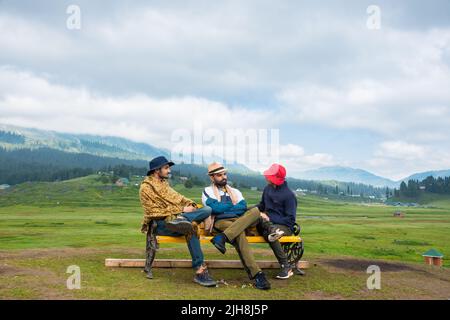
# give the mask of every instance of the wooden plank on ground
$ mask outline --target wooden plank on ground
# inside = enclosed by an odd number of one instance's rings
[[[158,242],[163,243],[185,243],[186,241],[184,237],[161,236],[160,236],[157,236]],[[303,240],[298,236],[285,236],[281,238],[278,240],[282,243],[289,242],[300,242]],[[266,242],[262,236],[248,236],[247,239],[249,243],[266,243]],[[203,243],[209,243],[212,238],[211,236],[200,236],[200,242]]]
[[[192,261],[189,259],[155,259],[153,263],[153,267],[160,268],[192,268]],[[109,258],[105,260],[105,267],[139,267],[143,268],[145,264],[145,259],[113,259]],[[205,261],[209,268],[243,268],[242,264],[240,260],[207,260]],[[279,268],[278,262],[272,261],[261,260],[256,263],[263,269],[275,269]],[[309,267],[309,261],[299,261],[298,265],[301,269],[305,269]]]

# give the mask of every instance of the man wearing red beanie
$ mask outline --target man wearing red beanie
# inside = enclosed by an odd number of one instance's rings
[[[281,272],[275,277],[279,279],[287,279],[293,275],[292,266],[288,263],[288,259],[279,241],[270,241],[268,238],[269,233],[277,229],[283,235],[292,235],[293,233],[296,220],[297,200],[295,194],[289,189],[286,180],[286,170],[281,164],[273,164],[270,168],[263,173],[268,183],[263,192],[262,199],[258,206],[261,213],[261,218],[257,227],[260,233],[265,237],[272,249],[281,267]]]

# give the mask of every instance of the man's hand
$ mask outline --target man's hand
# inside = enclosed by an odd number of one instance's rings
[[[141,229],[141,233],[142,233],[146,234],[148,231],[148,226],[149,228],[148,224],[142,224]]]
[[[196,210],[196,208],[191,205],[187,206],[183,208],[183,213],[188,213],[192,212]]]
[[[268,221],[270,221],[270,219],[268,215],[266,213],[262,212],[261,211],[260,216],[261,216],[263,220]]]

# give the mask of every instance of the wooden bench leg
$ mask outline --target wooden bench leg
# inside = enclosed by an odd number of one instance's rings
[[[157,248],[158,250],[158,244],[156,236],[156,227],[157,225],[155,221],[151,221],[150,224],[149,231],[147,232],[146,241],[146,259],[144,269],[145,274],[146,272],[146,277],[149,279],[153,279],[152,267],[154,259],[155,259]]]

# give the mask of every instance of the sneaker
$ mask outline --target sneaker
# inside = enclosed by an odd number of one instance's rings
[[[166,223],[166,228],[171,231],[185,235],[191,233],[193,233],[193,228],[191,222],[189,222],[186,218],[182,217],[178,217],[178,218],[172,220]]]
[[[145,272],[146,274],[146,278],[149,279],[153,279],[153,275],[152,270],[147,271]]]
[[[254,278],[255,280],[255,287],[258,289],[264,290],[268,290],[272,287],[271,286],[269,282],[262,271],[259,271]]]
[[[196,273],[194,277],[194,282],[206,287],[215,287],[217,286],[217,282],[210,276],[207,268],[203,268],[205,269],[200,273]]]
[[[294,275],[294,273],[290,265],[281,265],[281,269],[277,276],[275,277],[278,279],[287,279]]]
[[[284,231],[283,231],[278,228],[277,228],[271,232],[268,236],[268,240],[269,242],[273,242],[278,240],[284,235]]]
[[[220,233],[216,235],[209,241],[223,254],[227,253],[226,252],[226,246],[227,238],[224,233]]]

